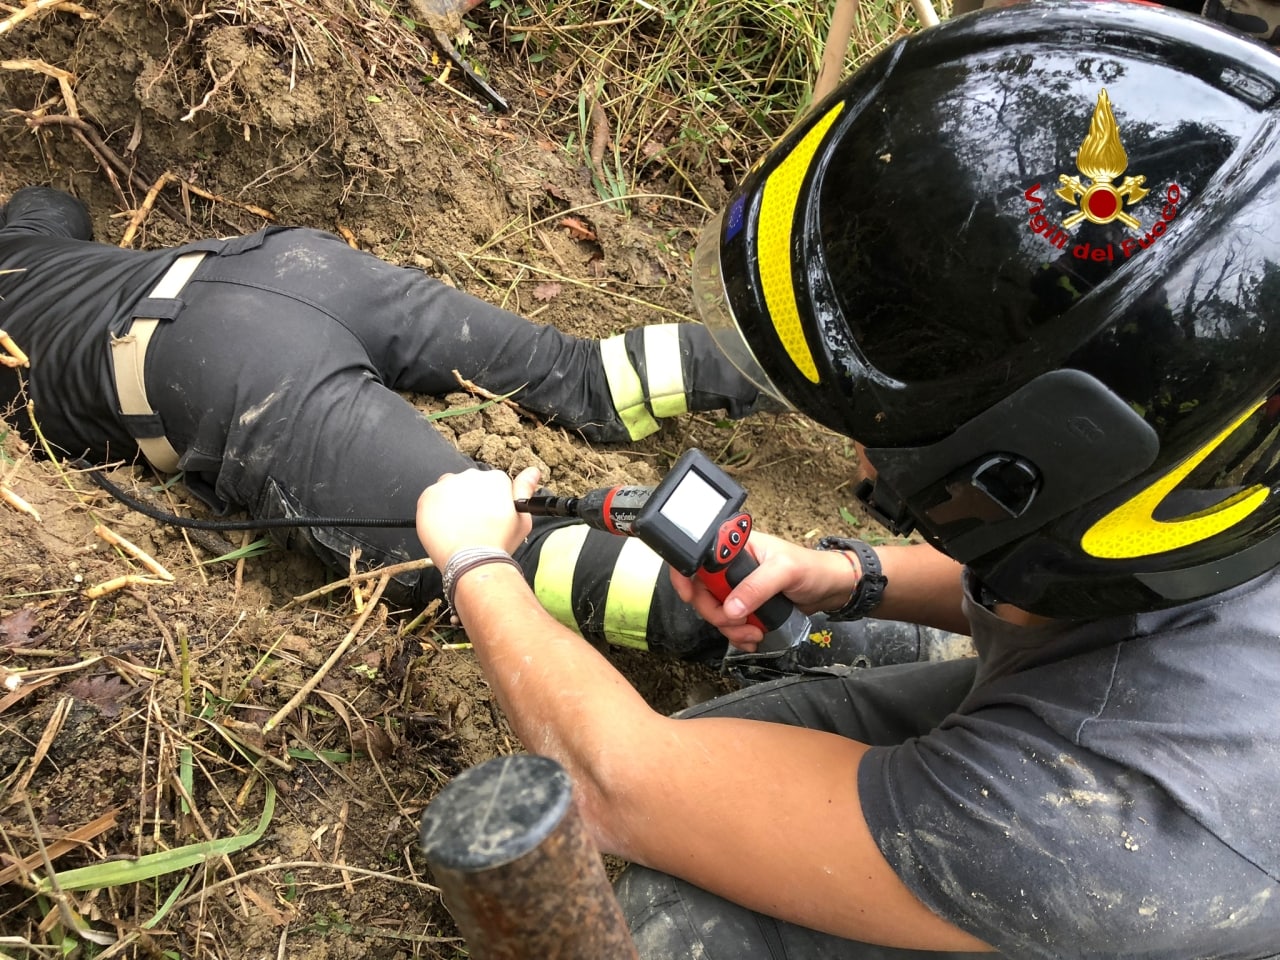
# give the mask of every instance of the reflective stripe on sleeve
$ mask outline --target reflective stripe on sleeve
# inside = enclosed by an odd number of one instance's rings
[[[648,650],[647,631],[650,609],[657,585],[657,577],[663,573],[664,564],[660,557],[639,540],[627,537],[612,571],[604,612],[604,634],[608,644]]]
[[[631,439],[638,440],[658,431],[659,425],[645,405],[643,386],[627,355],[624,340],[626,335],[619,335],[600,341],[602,363],[614,406]]]
[[[687,398],[681,359],[679,332],[681,324],[662,324],[643,327],[644,361],[650,404],[654,415],[659,418],[678,416],[688,412]]]
[[[585,540],[590,530],[585,524],[574,524],[551,531],[546,537],[540,550],[534,578],[534,593],[544,608],[559,622],[580,635],[581,631],[574,614],[572,593],[574,574]]]

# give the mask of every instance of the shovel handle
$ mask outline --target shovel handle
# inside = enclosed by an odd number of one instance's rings
[[[603,958],[638,960],[638,954],[600,858],[573,801],[570,778],[557,762],[544,757],[525,754],[495,758],[459,774],[428,806],[421,820],[420,841],[437,883],[474,960],[599,960]]]

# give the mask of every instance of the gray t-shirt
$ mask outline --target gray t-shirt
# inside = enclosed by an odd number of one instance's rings
[[[863,812],[882,852],[909,888],[934,911],[1014,958],[1143,958],[1147,960],[1255,959],[1280,957],[1280,572],[1273,571],[1246,585],[1187,606],[1138,616],[1020,628],[1004,622],[968,596],[966,607],[982,662],[976,685],[959,709],[930,734],[897,746],[873,748],[859,768]]]

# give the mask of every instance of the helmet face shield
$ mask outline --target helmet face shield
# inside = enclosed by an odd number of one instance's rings
[[[1145,4],[1042,0],[971,13],[897,42],[816,106],[746,178],[716,223],[718,249],[704,235],[698,261],[714,262],[723,309],[768,382],[800,411],[863,444],[880,477],[870,505],[899,530],[916,527],[941,549],[968,564],[996,595],[1036,613],[1059,616],[1149,609],[1223,588],[1222,578],[1192,573],[1268,541],[1280,524],[1278,456],[1256,453],[1251,483],[1191,486],[1206,471],[1222,469],[1280,375],[1280,57],[1203,20]],[[1192,523],[1192,489],[1213,520]]]
[[[692,289],[696,308],[703,323],[710,331],[719,349],[744,376],[784,406],[791,407],[790,401],[775,388],[737,326],[724,288],[720,260],[720,238],[725,214],[722,210],[703,229],[697,245],[693,264]]]

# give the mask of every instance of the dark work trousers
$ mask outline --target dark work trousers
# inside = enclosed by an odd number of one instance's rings
[[[259,248],[228,256],[208,256],[182,291],[182,313],[158,328],[147,356],[146,377],[149,396],[195,490],[203,485],[224,503],[243,506],[256,518],[310,515],[413,518],[420,491],[444,474],[475,466],[397,391],[439,395],[459,389],[454,372],[499,395],[513,392],[521,407],[597,439],[626,440],[601,364],[599,343],[525,320],[424,275],[354,250],[332,234],[296,229],[266,234]],[[413,529],[325,527],[276,534],[287,546],[308,546],[331,566],[345,570],[352,547],[361,548],[364,563],[388,564],[425,556]],[[673,639],[677,648],[704,645],[723,650],[724,642],[676,598],[667,577],[659,577],[655,606],[665,607],[649,626],[687,634]],[[708,394],[694,399],[704,408],[749,403],[756,391],[717,356],[699,373]],[[394,602],[422,605],[440,593],[439,575],[432,569],[389,585],[388,595]],[[562,521],[539,520],[529,547]],[[686,324],[686,333],[707,339],[705,355],[715,355],[705,328]],[[588,538],[621,539],[592,530]],[[596,575],[606,579],[612,568],[606,565]]]
[[[865,669],[836,667],[827,673],[793,677],[746,688],[680,712],[679,717],[723,716],[794,725],[829,732],[874,745],[893,745],[928,732],[961,703],[976,679],[976,657],[948,661],[904,664]],[[896,960],[988,960],[997,954],[945,953],[888,948],[849,940],[780,921],[747,909],[666,874],[632,865],[621,876],[615,888],[643,960]],[[785,829],[785,820],[762,812],[761,829]]]

